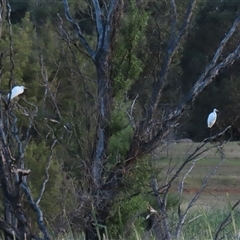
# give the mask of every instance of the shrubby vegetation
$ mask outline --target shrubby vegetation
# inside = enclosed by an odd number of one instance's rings
[[[96,239],[107,234],[112,239],[128,239],[145,238],[148,223],[147,218],[149,205],[160,212],[163,222],[169,213],[170,229],[163,234],[167,234],[175,228],[174,224],[183,198],[176,192],[170,192],[169,176],[162,169],[156,168],[151,154],[159,144],[179,138],[190,138],[198,142],[209,136],[206,126],[206,116],[215,107],[220,109],[219,119],[216,126],[216,132],[222,132],[228,125],[232,125],[232,138],[239,141],[238,115],[239,83],[237,76],[239,64],[238,57],[225,68],[220,68],[214,76],[215,80],[202,91],[191,92],[192,87],[214,55],[220,43],[239,14],[239,3],[234,1],[196,1],[195,12],[186,1],[135,1],[117,2],[112,14],[108,15],[108,3],[104,1],[99,3],[102,13],[98,16],[96,5],[87,1],[69,1],[69,17],[65,1],[11,1],[8,5],[2,0],[2,23],[0,43],[0,74],[2,97],[15,85],[23,85],[27,87],[24,93],[9,106],[2,104],[4,111],[0,117],[6,116],[6,133],[10,150],[19,167],[22,160],[20,145],[24,153],[24,168],[32,170],[26,180],[34,199],[39,199],[39,205],[43,211],[46,228],[55,237],[62,234],[78,236],[85,235],[87,239]],[[202,239],[213,238],[213,231],[221,222],[222,213],[211,212],[207,214],[203,210],[198,213],[201,217],[185,226],[179,236],[183,239],[197,238],[196,231],[202,231]],[[21,192],[22,204],[32,222],[34,235],[39,233],[39,224],[28,198]],[[235,33],[220,56],[218,64],[239,45],[238,34]],[[98,24],[109,24],[101,43],[101,28]],[[194,12],[185,26],[181,24],[186,20],[188,11]],[[227,232],[237,233],[230,223]],[[161,199],[164,194],[164,183],[169,192]],[[163,183],[158,189],[155,180]],[[15,123],[19,131],[12,131]],[[0,211],[4,213],[4,202]],[[178,34],[181,39],[176,44]],[[16,140],[16,132],[21,140]],[[13,113],[16,120],[10,119]],[[74,19],[74,23],[70,22],[70,17]],[[217,214],[217,222],[213,222]],[[240,220],[236,217],[236,223]]]

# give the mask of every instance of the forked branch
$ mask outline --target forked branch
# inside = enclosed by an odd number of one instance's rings
[[[186,218],[189,211],[193,206],[196,202],[204,190],[207,186],[208,183],[212,176],[216,173],[218,169],[225,159],[225,156],[223,152],[221,150],[221,159],[217,165],[213,168],[203,181],[202,184],[200,188],[195,194],[191,200],[188,204],[185,210],[184,210],[182,214],[181,211],[180,205],[178,209],[179,219],[178,225],[176,229],[176,239],[179,239],[180,237],[182,226],[184,225],[185,221]]]
[[[199,144],[193,153],[189,155],[186,159],[180,166],[172,177],[168,182],[166,185],[162,186],[159,190],[163,189],[168,190],[171,186],[172,182],[177,178],[182,171],[185,166],[190,162],[194,160],[211,149],[216,147],[216,145],[211,146],[208,148],[204,149],[205,145],[209,142],[217,139],[221,136],[225,134],[231,127],[232,126],[229,126],[226,128],[221,132],[211,137],[204,139],[204,141]],[[218,144],[218,146],[222,145],[223,144]]]
[[[72,17],[70,13],[68,2],[67,0],[63,0],[64,7],[65,11],[65,15],[68,21],[72,23],[75,27],[77,31],[78,36],[83,45],[92,59],[94,58],[95,54],[95,53],[90,46],[87,41],[83,34],[79,25],[77,21],[73,18]]]
[[[152,93],[152,97],[148,111],[148,121],[151,121],[153,115],[159,102],[160,96],[161,96],[161,92],[166,83],[166,81],[168,74],[170,66],[172,62],[173,57],[181,45],[182,44],[180,44],[182,40],[186,35],[191,24],[191,22],[193,14],[195,8],[196,0],[189,0],[188,6],[186,12],[182,25],[178,33],[175,38],[176,13],[176,8],[175,1],[171,1],[171,5],[173,14],[172,26],[171,27],[171,33],[168,44],[165,57],[160,71],[157,80],[153,86]]]
[[[209,63],[192,88],[179,105],[174,114],[175,115],[168,118],[170,119],[174,118],[180,115],[185,106],[187,102],[194,100],[202,91],[205,87],[209,85],[219,73],[220,70],[229,66],[233,64],[235,60],[239,59],[240,55],[240,44],[236,46],[235,50],[231,53],[226,56],[221,62],[217,63],[220,58],[223,54],[224,48],[238,28],[239,27],[240,17],[238,17],[233,24],[229,31],[225,36],[221,42],[211,62],[212,63]]]
[[[53,157],[53,149],[57,142],[57,140],[54,140],[51,146],[51,152],[49,158],[48,156],[48,160],[45,168],[45,180],[43,181],[40,193],[36,201],[35,200],[36,204],[36,205],[40,205],[39,204],[42,198],[46,188],[46,185],[49,180],[49,170],[51,161]]]

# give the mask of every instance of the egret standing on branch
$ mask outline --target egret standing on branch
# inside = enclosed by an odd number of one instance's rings
[[[8,93],[7,97],[8,101],[10,97],[10,101],[11,100],[24,92],[24,89],[27,89],[23,86],[16,86],[11,90],[12,91]]]
[[[215,113],[219,111],[216,109],[214,109],[212,113],[209,114],[207,121],[208,128],[210,128],[215,124],[217,117],[217,113]]]

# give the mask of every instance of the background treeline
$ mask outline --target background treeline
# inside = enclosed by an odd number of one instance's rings
[[[65,17],[63,4],[60,0],[43,1],[13,0],[9,2],[11,9],[10,20],[6,15],[1,24],[0,50],[1,58],[1,91],[8,92],[13,85],[23,85],[28,88],[18,100],[19,106],[15,108],[22,140],[26,145],[25,160],[26,166],[33,171],[27,178],[34,196],[37,197],[46,176],[46,167],[49,163],[48,173],[49,177],[41,204],[48,227],[55,233],[62,229],[71,229],[78,232],[84,230],[86,215],[92,212],[92,206],[87,204],[93,196],[89,191],[90,186],[87,171],[92,154],[91,150],[95,143],[95,137],[97,102],[96,72],[91,60],[79,40],[76,31]],[[150,90],[157,75],[168,40],[170,8],[168,2],[160,0],[146,1],[132,1],[126,1],[120,26],[112,43],[113,53],[113,64],[111,68],[111,77],[114,81],[113,86],[113,109],[110,126],[111,136],[109,143],[109,154],[106,168],[110,168],[124,156],[128,150],[133,133],[126,111],[137,96],[135,107],[139,114],[145,110],[146,99],[150,99]],[[164,101],[158,106],[160,114],[167,105],[171,109],[191,87],[215,52],[220,42],[238,15],[240,8],[240,1],[218,1],[201,1],[198,5],[194,23],[191,27],[185,43],[174,58],[168,80],[163,90]],[[220,110],[216,130],[221,130],[231,124],[232,128],[233,140],[239,140],[240,82],[238,72],[240,65],[239,61],[226,69],[220,71],[215,81],[205,89],[201,95],[185,110],[177,131],[173,133],[172,139],[187,138],[199,141],[210,135],[206,123],[207,116],[214,107]],[[121,227],[137,212],[146,210],[146,203],[152,201],[151,197],[139,195],[133,198],[125,198],[126,193],[134,193],[148,188],[149,173],[153,171],[143,158],[132,173],[126,177],[117,201],[112,206],[108,223],[112,235],[118,236]],[[96,44],[96,27],[92,17],[92,6],[86,0],[69,0],[71,14],[78,22],[88,42],[93,48]],[[187,0],[178,0],[178,19],[183,19]],[[237,35],[227,46],[227,50],[223,54],[229,54],[239,40]],[[25,133],[30,133],[31,141],[25,141]],[[29,213],[34,220],[35,215],[29,209]],[[13,143],[12,149],[18,149]],[[10,21],[12,25],[10,34]],[[26,109],[29,114],[24,114]],[[4,8],[6,14],[8,9]]]

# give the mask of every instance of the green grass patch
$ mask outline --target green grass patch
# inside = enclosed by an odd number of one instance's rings
[[[226,217],[229,213],[228,209],[219,210],[221,209],[216,209],[209,211],[204,210],[206,209],[199,208],[199,210],[195,211],[189,215],[186,224],[184,225],[181,238],[186,240],[195,239],[202,240],[213,239],[216,230],[221,223]],[[233,212],[233,216],[226,227],[219,235],[219,239],[237,239],[237,235],[240,229],[240,215]]]

